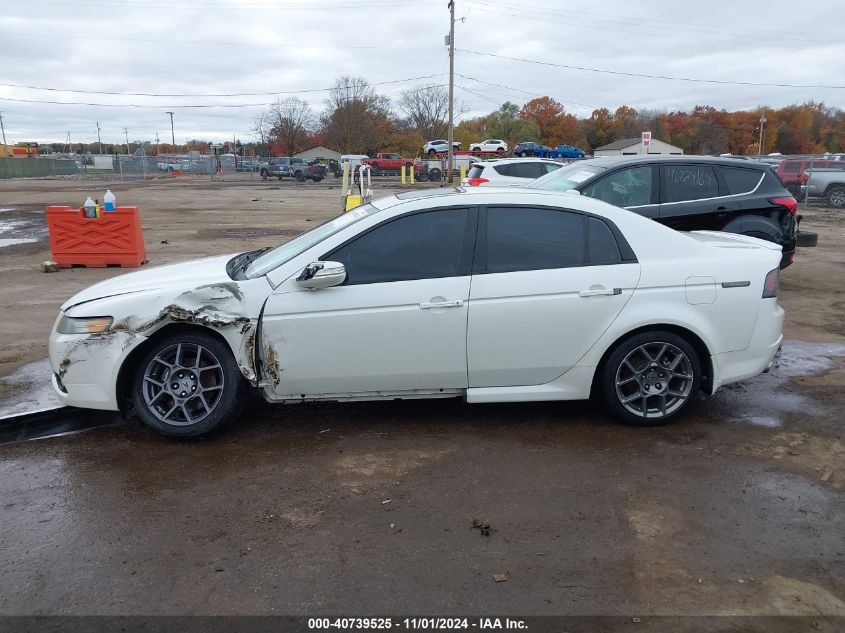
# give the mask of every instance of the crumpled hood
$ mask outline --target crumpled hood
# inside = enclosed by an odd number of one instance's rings
[[[163,290],[187,290],[209,284],[232,281],[226,271],[226,264],[235,254],[207,258],[154,267],[118,276],[95,284],[76,294],[61,306],[62,311],[83,303],[112,296],[144,291]]]

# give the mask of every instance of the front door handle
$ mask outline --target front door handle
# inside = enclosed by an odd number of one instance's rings
[[[579,297],[606,296],[610,296],[617,295],[621,294],[621,288],[603,288],[599,289],[595,289],[583,290],[579,292]]]
[[[433,309],[444,308],[459,307],[463,306],[464,302],[463,300],[446,300],[448,301],[430,302],[421,302],[419,305],[421,309]]]

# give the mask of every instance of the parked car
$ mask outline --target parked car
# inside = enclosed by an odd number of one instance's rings
[[[806,175],[808,179],[806,186],[808,190],[809,197],[816,198],[823,198],[826,203],[835,208],[845,208],[845,169],[839,168],[824,168],[816,169],[814,168],[811,174],[807,171]]]
[[[622,207],[678,230],[707,230],[722,231],[765,239],[781,245],[783,250],[781,267],[786,267],[793,262],[798,231],[797,202],[778,180],[770,166],[756,162],[714,157],[676,156],[645,156],[641,157],[604,157],[578,161],[528,184],[528,187],[561,191],[570,190]]]
[[[522,142],[515,146],[512,152],[513,156],[519,156],[523,157],[534,156],[547,156],[551,153],[551,148],[534,142]]]
[[[358,166],[362,164],[363,161],[369,159],[369,155],[341,155],[339,161],[339,165],[342,171],[344,164],[349,163],[351,170]]]
[[[802,186],[807,184],[807,175],[812,163],[813,169],[823,169],[834,168],[845,169],[845,162],[840,161],[833,159],[819,159],[801,158],[799,159],[786,159],[780,162],[775,171],[777,176],[787,189],[793,196],[798,197],[801,191]]]
[[[417,174],[423,174],[426,170],[426,165],[418,159],[404,158],[399,153],[378,153],[374,158],[362,160],[362,163],[371,167],[374,175],[399,172],[403,166],[407,169],[413,166]]]
[[[546,159],[532,158],[528,159],[508,158],[477,162],[473,164],[462,184],[469,186],[522,186],[535,179],[545,175],[562,167],[561,163]]]
[[[427,142],[423,147],[423,153],[425,154],[432,155],[444,152],[448,152],[448,140],[433,140]],[[453,151],[460,151],[461,147],[461,143],[453,140]]]
[[[586,399],[595,392],[618,418],[637,425],[662,424],[679,415],[699,395],[756,375],[770,367],[782,340],[783,311],[777,301],[780,245],[751,237],[715,232],[681,233],[589,197],[532,189],[460,188],[411,192],[387,197],[350,211],[278,247],[163,266],[108,279],[78,293],[62,306],[48,342],[53,386],[64,405],[134,412],[150,428],[173,437],[198,436],[236,418],[253,388],[271,402],[458,397],[472,403]]]
[[[586,154],[581,150],[571,145],[558,145],[550,151],[549,157],[554,158],[573,158],[578,159],[585,158]]]
[[[502,154],[508,151],[508,146],[505,141],[496,139],[489,139],[476,143],[470,144],[470,151],[475,152],[490,152]]]
[[[257,161],[253,160],[245,159],[241,159],[236,162],[236,172],[253,172],[258,171],[259,167]]]
[[[326,175],[326,170],[325,166],[319,165],[309,165],[303,158],[287,157],[280,157],[271,159],[260,166],[260,176],[265,180],[270,177],[278,177],[281,181],[284,177],[293,178],[300,182],[307,180],[318,182],[322,181]]]

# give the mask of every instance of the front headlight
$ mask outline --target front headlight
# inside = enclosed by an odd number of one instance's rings
[[[107,331],[113,322],[113,317],[85,317],[75,318],[62,315],[56,328],[58,333],[63,334],[92,334],[101,333]]]

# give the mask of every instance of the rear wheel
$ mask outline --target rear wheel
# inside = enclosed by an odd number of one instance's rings
[[[600,383],[606,406],[617,417],[631,424],[642,426],[653,426],[667,423],[688,406],[700,388],[701,380],[701,367],[698,355],[693,347],[683,338],[673,333],[664,331],[650,331],[635,335],[620,344],[610,355],[601,370]]]
[[[268,176],[268,171],[265,169],[261,169],[260,174],[262,180],[267,180]]]
[[[522,157],[526,157],[528,156],[528,152],[526,151],[522,151],[519,155]]]
[[[164,435],[171,437],[196,437],[207,433],[239,415],[246,401],[248,386],[227,346],[214,336],[200,331],[186,331],[174,334],[153,343],[141,358],[132,385],[132,400],[135,411],[146,425]]]
[[[304,182],[305,180],[305,176],[303,172],[302,171],[298,171],[296,172],[295,173],[295,179],[299,182]]]
[[[429,156],[433,156],[437,153],[435,149],[432,148],[428,150],[428,152]]]

